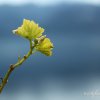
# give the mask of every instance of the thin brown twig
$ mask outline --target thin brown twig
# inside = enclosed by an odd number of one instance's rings
[[[11,74],[14,70],[15,68],[19,67],[22,63],[26,61],[26,59],[28,59],[30,55],[34,54],[32,52],[34,48],[32,45],[32,41],[30,39],[30,48],[29,52],[25,55],[24,56],[23,58],[17,61],[17,63],[10,65],[10,66],[7,72],[2,81],[0,85],[0,94],[2,92],[8,81],[8,79]]]

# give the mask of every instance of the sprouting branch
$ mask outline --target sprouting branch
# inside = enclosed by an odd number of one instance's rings
[[[26,59],[28,59],[30,55],[34,54],[32,52],[34,48],[34,46],[32,46],[32,41],[30,41],[30,48],[29,52],[25,55],[24,56],[22,59],[18,60],[19,61],[15,64],[10,65],[10,66],[4,78],[3,79],[1,84],[0,85],[0,94],[7,83],[9,77],[14,70],[15,68],[19,67],[22,63],[26,61]]]
[[[0,94],[6,85],[8,81],[8,79],[11,74],[14,70],[16,68],[20,66],[24,62],[33,54],[37,51],[38,51],[46,55],[47,56],[51,56],[52,54],[53,44],[48,37],[47,39],[46,36],[47,35],[42,35],[42,34],[44,31],[44,29],[39,26],[33,21],[29,21],[31,20],[24,19],[23,22],[23,24],[15,30],[13,30],[13,33],[18,35],[22,37],[27,39],[28,41],[29,39],[30,44],[30,48],[29,52],[25,55],[21,59],[19,55],[17,63],[10,65],[10,66],[5,76],[3,77],[5,78],[0,78],[2,81],[0,85]]]

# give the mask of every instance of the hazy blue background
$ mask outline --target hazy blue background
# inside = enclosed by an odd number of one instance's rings
[[[84,92],[95,92],[96,90],[100,91],[100,0],[0,0],[0,76],[4,76],[10,64],[16,63],[18,55],[22,56],[27,53],[29,49],[29,45],[28,41],[11,33],[13,29],[15,29],[22,24],[22,21],[24,18],[32,20],[36,22],[45,29],[44,33],[51,39],[55,47],[53,51],[53,56],[47,57],[39,53],[37,53],[30,57],[20,68],[15,70],[10,77],[7,85],[4,90],[0,96],[0,100],[100,100],[100,96],[84,96]]]

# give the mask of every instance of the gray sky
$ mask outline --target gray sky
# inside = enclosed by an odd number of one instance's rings
[[[70,3],[78,3],[76,2],[81,3],[85,3],[94,4],[98,4],[96,5],[100,4],[100,0],[0,0],[0,4],[10,4],[14,5],[18,4],[16,5],[22,4],[31,3],[39,5],[44,5],[55,4],[63,2]]]

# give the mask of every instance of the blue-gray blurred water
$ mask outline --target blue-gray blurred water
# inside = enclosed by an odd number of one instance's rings
[[[29,45],[28,41],[24,39],[13,34],[11,31],[21,25],[22,19],[25,18],[36,20],[42,26],[45,28],[45,33],[51,40],[54,44],[53,56],[47,57],[41,53],[37,53],[31,56],[21,67],[16,69],[12,74],[9,79],[7,85],[4,90],[0,98],[0,100],[56,100],[91,100],[91,99],[95,100],[99,100],[100,96],[93,97],[89,96],[85,96],[82,94],[86,91],[95,91],[96,89],[100,90],[100,85],[99,87],[100,79],[100,31],[99,24],[100,26],[99,17],[100,7],[91,6],[85,5],[81,7],[80,5],[76,6],[72,5],[68,6],[65,5],[53,7],[41,8],[28,5],[29,6],[17,7],[2,6],[0,12],[1,14],[0,19],[1,23],[0,30],[0,67],[0,76],[4,76],[10,64],[16,63],[19,55],[22,57],[27,53],[29,49]],[[86,8],[88,8],[89,13],[88,13]],[[29,10],[32,9],[32,11]]]

